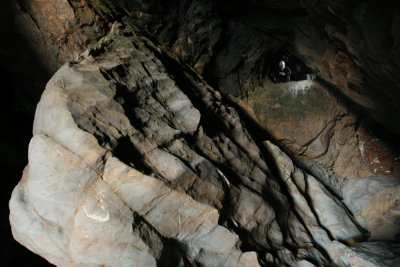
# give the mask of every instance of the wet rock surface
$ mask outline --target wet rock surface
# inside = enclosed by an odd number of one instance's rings
[[[354,246],[372,227],[368,224],[361,227],[344,202],[308,172],[298,167],[284,152],[271,142],[255,140],[247,122],[227,98],[211,88],[193,69],[181,63],[168,48],[153,43],[137,29],[114,24],[112,31],[97,44],[88,49],[79,60],[64,65],[50,80],[37,108],[34,125],[34,134],[29,147],[29,163],[19,184],[14,191],[10,204],[13,234],[18,241],[56,265],[104,266],[231,266],[290,265],[297,266],[362,264],[359,266],[387,266],[399,264],[399,260],[391,250],[391,244],[366,242]],[[371,200],[352,196],[351,202],[359,202],[364,217],[369,218],[364,208],[378,210],[373,204],[376,195]],[[373,257],[365,257],[366,246],[375,253]],[[396,190],[395,184],[389,184],[381,190]]]

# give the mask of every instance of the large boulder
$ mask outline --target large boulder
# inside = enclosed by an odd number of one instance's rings
[[[186,0],[154,1],[63,0],[49,1],[6,1],[0,17],[5,20],[0,29],[6,40],[0,46],[1,69],[7,69],[21,109],[32,112],[45,82],[65,62],[49,83],[36,112],[34,134],[29,151],[29,163],[10,203],[14,238],[57,265],[166,265],[193,264],[208,265],[283,264],[304,266],[327,264],[351,265],[361,262],[364,266],[396,264],[393,245],[399,231],[398,222],[400,157],[393,144],[370,130],[382,128],[371,122],[363,113],[398,133],[397,38],[398,4],[392,3],[386,7],[375,1],[341,1],[321,4],[312,0],[298,1],[190,1]],[[292,52],[294,43],[297,55],[321,78],[315,81],[298,81],[285,84],[272,84],[268,76],[278,60],[284,58],[292,68],[296,80],[309,70]],[[105,35],[114,19],[133,27],[122,30],[115,28],[97,44],[80,55],[85,48]],[[374,252],[371,258],[366,257],[368,249]],[[366,240],[387,242],[371,243]]]
[[[189,67],[181,64],[168,48],[155,45],[133,28],[114,25],[111,33],[85,52],[78,60],[65,65],[49,81],[36,111],[34,133],[29,149],[29,164],[10,201],[10,219],[14,236],[20,242],[52,263],[61,266],[154,266],[162,264],[168,266],[198,265],[209,266],[257,266],[266,264],[304,266],[337,264],[342,265],[355,261],[365,266],[387,266],[400,264],[388,243],[367,243],[352,247],[352,243],[362,240],[365,232],[348,210],[345,204],[317,179],[294,164],[286,154],[270,141],[256,141],[246,126],[246,118],[240,116],[230,101],[214,90]],[[370,260],[364,254],[365,246],[376,253]]]

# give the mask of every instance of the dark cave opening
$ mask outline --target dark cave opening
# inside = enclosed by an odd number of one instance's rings
[[[304,62],[295,55],[294,49],[292,44],[285,44],[276,51],[268,55],[267,59],[270,64],[264,69],[269,72],[264,74],[265,76],[268,75],[271,81],[275,83],[274,77],[275,73],[279,71],[279,62],[284,61],[287,67],[291,69],[290,81],[315,80],[316,76],[310,68],[306,66]]]
[[[28,164],[27,151],[29,141],[32,136],[32,130],[33,118],[25,113],[21,109],[16,103],[15,89],[9,78],[10,76],[6,70],[0,68],[0,78],[2,81],[2,96],[3,102],[0,106],[0,112],[3,124],[1,128],[0,135],[1,140],[0,145],[0,164],[3,171],[3,184],[1,188],[0,212],[2,214],[0,222],[0,236],[3,248],[0,253],[0,266],[53,266],[41,257],[27,250],[28,249],[21,245],[12,237],[10,223],[8,218],[9,210],[8,203],[14,188],[21,178],[24,167]]]
[[[43,258],[31,252],[26,248],[15,241],[12,235],[8,216],[9,212],[8,204],[13,190],[21,178],[24,169],[28,162],[28,147],[29,141],[32,136],[32,129],[35,106],[39,100],[42,91],[51,74],[45,66],[32,45],[26,40],[27,34],[16,25],[17,13],[26,11],[22,2],[19,11],[12,1],[8,0],[3,2],[0,11],[0,33],[4,39],[0,46],[1,53],[0,68],[0,77],[2,81],[2,96],[3,102],[0,106],[1,115],[3,123],[0,134],[1,138],[0,147],[0,163],[4,171],[3,176],[4,180],[1,191],[1,225],[0,235],[3,248],[0,253],[0,266],[53,266]]]

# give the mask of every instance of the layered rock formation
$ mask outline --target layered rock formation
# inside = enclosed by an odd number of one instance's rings
[[[98,0],[76,1],[27,1],[7,1],[1,14],[16,30],[0,25],[0,31],[11,40],[0,45],[1,68],[6,69],[18,100],[18,108],[31,113],[44,84],[57,69],[61,67],[48,83],[36,111],[33,136],[29,149],[29,163],[19,184],[14,191],[10,204],[13,235],[21,244],[59,266],[399,266],[399,227],[400,154],[395,143],[375,131],[379,123],[398,133],[398,93],[397,5],[384,6],[376,1],[342,1],[322,5],[314,1],[196,1],[182,0],[160,1],[118,1]],[[272,84],[269,74],[280,59],[285,59],[292,68],[294,80],[303,79],[311,70],[318,74],[318,79]]]
[[[5,53],[0,54],[3,65],[10,69],[18,88],[31,91],[30,87],[20,80],[36,80],[36,95],[41,93],[43,84],[57,68],[83,51],[88,45],[104,35],[112,22],[126,17],[172,48],[179,58],[189,64],[202,74],[211,85],[234,95],[244,97],[255,88],[265,85],[269,72],[281,58],[282,52],[294,69],[304,69],[304,65],[297,59],[300,58],[321,78],[350,99],[372,117],[389,129],[399,133],[397,117],[399,100],[398,89],[399,80],[398,49],[399,30],[397,26],[399,5],[396,1],[389,1],[385,6],[376,0],[363,1],[359,0],[339,1],[334,3],[311,1],[274,1],[258,0],[244,2],[239,0],[197,1],[181,0],[159,1],[118,1],[96,0],[70,1],[65,0],[45,1],[21,0],[16,1],[6,0],[2,15],[5,21],[0,27],[1,33],[13,42],[1,44],[0,51],[13,51],[20,57],[16,60]],[[13,64],[22,61],[26,71]],[[27,59],[27,52],[34,56],[34,63]],[[26,79],[17,79],[23,75]]]
[[[309,266],[362,264],[366,266],[397,265],[400,261],[391,250],[394,244],[368,242],[350,245],[367,234],[342,202],[314,177],[295,165],[287,155],[271,142],[255,140],[244,119],[237,112],[230,101],[214,90],[189,67],[182,65],[167,48],[153,43],[134,28],[121,28],[115,25],[111,32],[79,59],[63,66],[49,82],[36,111],[34,133],[29,150],[29,163],[10,203],[13,234],[18,241],[56,265],[104,266],[241,266],[278,265]],[[351,200],[365,203],[364,195]],[[374,255],[365,255],[367,250],[374,250]]]
[[[271,85],[266,89],[258,89],[250,93],[248,99],[241,101],[242,108],[249,112],[261,127],[265,128],[280,145],[291,154],[298,164],[317,177],[328,188],[338,196],[342,197],[361,225],[370,231],[370,240],[393,240],[399,229],[396,216],[398,206],[395,202],[396,188],[400,169],[397,156],[397,152],[392,150],[388,144],[382,144],[375,135],[367,130],[371,126],[361,117],[359,113],[342,101],[318,81],[302,81],[285,84]],[[392,195],[387,199],[393,199],[388,202],[378,195]],[[382,212],[373,211],[377,206],[371,209],[371,205],[378,205]],[[384,214],[385,219],[379,219]],[[376,197],[375,201],[369,202]]]

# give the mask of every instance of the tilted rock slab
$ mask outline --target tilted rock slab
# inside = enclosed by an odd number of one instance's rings
[[[316,177],[336,195],[343,199],[347,206],[351,210],[359,224],[369,231],[370,236],[369,240],[395,240],[396,234],[400,232],[400,203],[397,197],[400,191],[399,170],[395,164],[390,164],[396,156],[389,144],[380,145],[377,136],[370,132],[370,128],[360,118],[356,112],[333,94],[319,81],[306,80],[276,84],[249,92],[249,97],[245,100],[239,100],[241,107],[247,111],[285,150],[290,152],[301,167]]]
[[[348,246],[345,241],[365,234],[343,202],[331,193],[314,177],[297,168],[286,154],[269,141],[262,143],[253,139],[244,122],[229,102],[205,83],[195,72],[179,63],[174,56],[161,46],[157,47],[146,38],[130,28],[123,29],[115,25],[110,34],[84,53],[77,61],[64,65],[49,82],[37,108],[32,139],[29,148],[29,163],[20,182],[14,191],[10,203],[10,219],[15,240],[59,266],[258,266],[263,265],[318,266],[360,264],[355,266],[389,266],[400,262],[384,243],[368,243]],[[376,252],[372,260],[365,258],[365,249]]]

